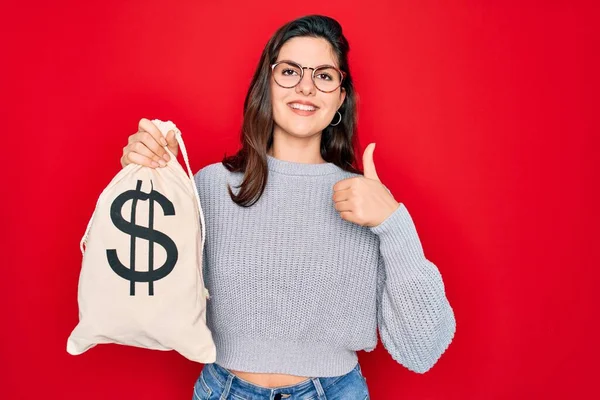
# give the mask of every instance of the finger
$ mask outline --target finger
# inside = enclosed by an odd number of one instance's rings
[[[178,145],[178,143],[175,137],[175,132],[172,130],[170,130],[167,134],[166,138],[167,144],[170,147],[177,147]]]
[[[169,157],[164,147],[158,143],[156,141],[152,135],[148,132],[144,131],[136,134],[137,136],[137,142],[142,144],[149,149],[156,155],[163,160],[168,161]]]
[[[162,146],[166,146],[167,143],[163,135],[156,125],[151,121],[143,117],[138,124],[138,131],[143,131],[148,132],[157,143]]]
[[[178,149],[179,145],[176,139],[176,137],[175,132],[172,130],[167,133],[166,139],[169,151],[170,150],[176,157],[178,153]]]
[[[343,211],[345,212],[340,212],[339,214],[341,218],[347,221],[354,222],[353,217],[354,219],[353,213],[350,211]]]
[[[143,135],[147,135],[147,132],[138,132],[133,134],[128,137],[128,145],[123,148],[123,154],[125,155],[130,151],[137,151],[141,154],[150,158],[157,162],[162,159],[163,159],[155,153],[150,150],[147,146],[143,144],[142,139],[143,141]],[[146,153],[150,151],[150,154]]]
[[[336,202],[349,200],[351,195],[351,191],[349,189],[345,189],[343,190],[335,191],[333,195],[333,201]]]
[[[337,211],[340,212],[350,212],[353,210],[352,205],[350,201],[337,201],[339,202],[335,202],[334,206]]]
[[[341,190],[345,190],[351,187],[354,179],[357,179],[355,178],[348,178],[337,182],[333,187],[334,192],[340,191]]]
[[[130,152],[134,152],[144,156],[158,163],[162,166],[166,165],[166,161],[162,158],[157,155],[151,150],[147,148],[143,142],[138,141],[131,144],[124,149],[124,153]]]
[[[363,154],[363,161],[364,177],[370,179],[380,181],[376,172],[375,165],[373,159],[373,154],[375,147],[376,143],[370,143],[365,150]]]
[[[123,157],[122,163],[125,166],[132,163],[149,167],[154,168],[158,167],[159,164],[147,157],[135,152],[127,152]]]

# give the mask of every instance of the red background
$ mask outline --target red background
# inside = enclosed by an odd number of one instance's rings
[[[0,397],[6,399],[189,399],[201,366],[173,352],[160,352],[115,345],[99,346],[78,357],[65,353],[66,340],[78,319],[76,297],[81,258],[79,242],[100,192],[118,171],[122,150],[141,117],[173,120],[183,132],[194,172],[236,150],[244,95],[263,46],[276,28],[289,20],[310,13],[324,13],[339,19],[351,44],[351,63],[360,99],[359,156],[369,142],[377,142],[375,161],[380,179],[411,212],[428,258],[438,265],[457,319],[457,336],[438,364],[424,375],[414,374],[392,360],[380,343],[374,353],[358,353],[374,399],[589,399],[597,391],[598,325],[598,127],[596,110],[598,103],[598,10],[595,2],[553,1],[392,1],[352,3],[348,1],[306,2],[168,2],[145,1],[19,3],[3,6],[1,83],[3,140],[2,249],[0,356]]]

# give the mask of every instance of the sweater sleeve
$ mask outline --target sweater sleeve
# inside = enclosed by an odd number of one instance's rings
[[[430,261],[426,259],[414,223],[404,204],[400,203],[399,208],[379,225],[369,229],[379,237],[379,258],[377,292],[377,322],[381,339],[385,348],[395,360],[410,370],[419,373],[424,373],[431,369],[448,347],[454,336],[456,328],[456,323],[453,310],[446,298],[444,284],[438,268]]]

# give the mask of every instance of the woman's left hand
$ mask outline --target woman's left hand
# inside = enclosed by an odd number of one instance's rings
[[[375,142],[368,145],[363,154],[363,160],[364,176],[345,179],[338,182],[333,186],[334,193],[333,198],[336,210],[338,211],[342,219],[355,223],[362,226],[373,227],[379,225],[393,213],[399,206],[399,204],[378,178],[373,160],[373,154],[375,147]]]

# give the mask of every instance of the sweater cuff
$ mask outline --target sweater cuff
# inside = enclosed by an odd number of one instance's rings
[[[412,219],[405,206],[401,202],[399,208],[379,225],[369,228],[372,232],[378,235],[380,243],[380,250],[388,276],[391,280],[399,280],[412,279],[416,276],[425,275],[429,277],[435,273],[433,265],[426,260],[419,237]]]
[[[399,207],[394,212],[378,225],[373,227],[369,227],[370,231],[381,237],[386,235],[403,234],[409,233],[406,230],[414,230],[414,223],[408,211],[403,203],[399,203]]]

